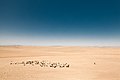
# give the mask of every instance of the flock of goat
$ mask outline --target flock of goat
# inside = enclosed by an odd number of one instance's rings
[[[41,61],[36,60],[34,61],[30,60],[28,61],[16,62],[12,62],[11,60],[10,65],[16,65],[21,64],[25,66],[28,65],[33,65],[31,66],[39,65],[41,67],[48,67],[55,68],[59,67],[60,68],[65,68],[63,67],[69,68],[71,66],[67,63],[61,64],[60,62],[56,62],[52,63],[48,61],[45,60]]]

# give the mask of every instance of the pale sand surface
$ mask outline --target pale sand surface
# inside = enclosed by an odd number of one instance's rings
[[[104,47],[70,47],[68,46],[64,47],[60,46],[48,47],[43,47],[25,46],[1,46],[0,49],[0,80],[120,80],[120,48]],[[40,60],[38,61],[47,60],[52,62],[69,63],[71,67],[67,68],[62,68],[56,67],[58,68],[44,67],[28,65],[25,66],[21,65],[10,65],[10,61],[15,62],[27,61],[30,60]]]

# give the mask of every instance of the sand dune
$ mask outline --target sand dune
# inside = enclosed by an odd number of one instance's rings
[[[60,46],[46,47],[26,46],[1,46],[0,49],[0,80],[120,80],[120,48],[116,47],[117,48],[107,47],[81,47],[75,46],[77,47],[69,46],[64,47]],[[66,63],[70,65],[69,67],[62,67],[64,68],[56,67],[57,68],[51,67],[42,67],[39,65],[30,65],[28,64],[24,66],[25,65],[18,64],[19,63],[23,62],[32,61],[38,61],[40,62],[44,60],[50,62],[51,64],[53,63],[57,63],[64,64]],[[17,63],[17,64],[10,64],[11,62],[13,63]]]

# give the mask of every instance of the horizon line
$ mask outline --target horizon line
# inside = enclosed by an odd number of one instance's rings
[[[48,47],[46,46],[51,47],[120,47],[120,46],[102,46],[98,45],[96,46],[90,45],[86,46],[80,45],[0,45],[0,47],[4,46],[2,47],[7,46],[5,47],[10,46],[17,46],[15,47],[20,46],[27,46],[40,47]]]

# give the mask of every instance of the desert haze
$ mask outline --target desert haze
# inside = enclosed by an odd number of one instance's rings
[[[30,46],[0,46],[0,80],[120,80],[120,48],[118,47],[88,47],[68,46],[64,47],[60,46],[51,46],[46,47]],[[45,62],[45,64],[43,67],[42,62]],[[53,66],[54,63],[56,63],[56,67],[55,65]]]

